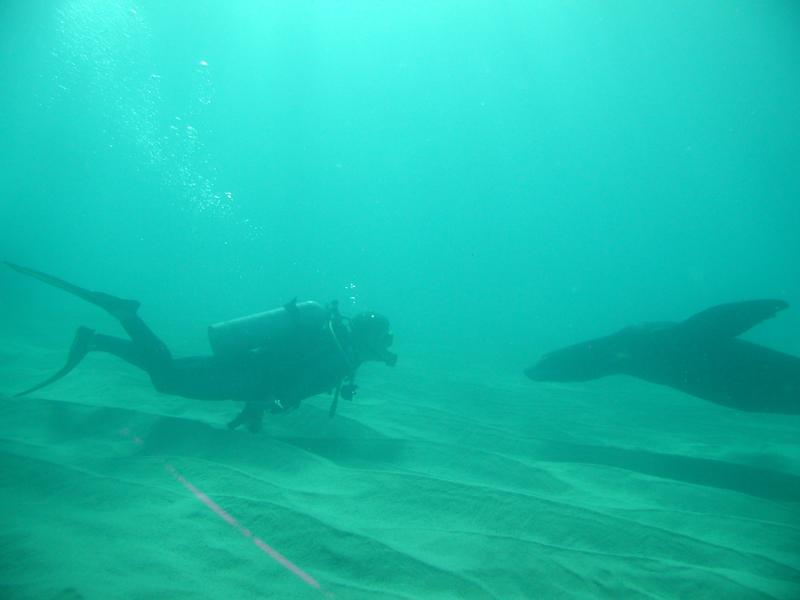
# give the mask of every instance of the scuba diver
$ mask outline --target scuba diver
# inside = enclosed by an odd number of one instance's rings
[[[351,400],[357,387],[354,382],[356,370],[365,361],[380,361],[393,367],[398,357],[388,350],[393,340],[387,318],[373,312],[363,312],[348,320],[340,315],[335,301],[326,307],[316,302],[291,302],[280,308],[210,326],[208,333],[213,355],[173,358],[168,348],[149,328],[138,315],[139,302],[85,289],[38,271],[6,262],[16,272],[32,277],[77,296],[105,310],[120,323],[130,339],[104,335],[82,326],[77,329],[64,368],[45,380],[15,396],[21,396],[40,389],[64,377],[91,351],[110,353],[145,371],[158,392],[194,399],[244,401],[245,405],[240,414],[227,425],[230,430],[244,425],[252,432],[260,432],[264,412],[281,413],[296,409],[303,399],[325,392],[333,394],[329,415],[334,417],[340,396]]]

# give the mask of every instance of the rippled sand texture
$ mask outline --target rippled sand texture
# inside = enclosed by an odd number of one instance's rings
[[[431,599],[600,598],[787,599],[800,597],[800,418],[736,413],[666,390],[623,378],[565,387],[533,383],[519,375],[521,364],[497,368],[472,360],[453,366],[442,357],[406,356],[395,370],[365,368],[355,403],[342,402],[336,419],[327,418],[328,398],[313,398],[295,414],[269,420],[262,435],[226,431],[224,424],[238,409],[233,403],[203,403],[157,395],[139,373],[105,356],[92,356],[69,378],[29,398],[8,396],[60,366],[62,354],[6,339],[0,354],[0,486],[0,597],[7,599],[187,599],[252,598]],[[252,542],[255,535],[321,584],[319,591],[276,562]],[[246,537],[164,469],[169,465],[253,536]]]

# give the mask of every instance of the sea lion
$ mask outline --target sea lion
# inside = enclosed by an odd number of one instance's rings
[[[625,328],[614,334],[574,345],[548,353],[524,373],[535,381],[585,381],[616,374],[624,374],[677,389],[705,400],[743,411],[791,414],[800,414],[800,358],[739,339],[739,335],[788,307],[788,303],[781,300],[764,299],[722,304],[705,310],[679,323],[650,323]]]

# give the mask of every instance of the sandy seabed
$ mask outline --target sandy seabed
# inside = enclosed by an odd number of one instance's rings
[[[10,396],[60,368],[64,351],[5,338],[0,349],[0,594],[4,600],[215,599],[512,599],[587,598],[800,599],[800,417],[744,414],[624,377],[568,386],[537,384],[523,379],[520,365],[494,366],[473,358],[458,362],[440,353],[406,353],[395,370],[370,365],[363,369],[356,401],[341,403],[337,418],[328,419],[328,397],[311,398],[296,413],[268,419],[261,435],[225,429],[239,407],[231,402],[199,402],[156,394],[142,374],[108,356],[90,356],[71,376],[27,398]]]

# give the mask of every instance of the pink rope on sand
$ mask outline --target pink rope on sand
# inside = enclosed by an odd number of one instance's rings
[[[171,475],[186,489],[223,520],[246,537],[252,539],[254,544],[265,554],[297,577],[309,586],[317,590],[322,591],[320,583],[307,573],[275,549],[256,536],[247,528],[242,525],[229,513],[187,479],[170,463],[165,463],[165,470]],[[143,440],[139,437],[131,434],[129,428],[123,428],[120,433],[131,440],[134,444],[143,445]],[[325,593],[326,597],[333,598],[332,594]]]

